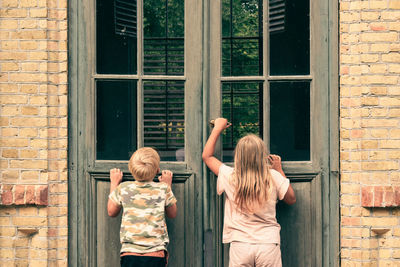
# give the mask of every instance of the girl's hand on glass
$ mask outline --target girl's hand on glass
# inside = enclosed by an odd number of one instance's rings
[[[269,165],[270,163],[271,168],[275,170],[280,171],[282,170],[281,160],[281,156],[272,154],[267,157],[267,158]]]

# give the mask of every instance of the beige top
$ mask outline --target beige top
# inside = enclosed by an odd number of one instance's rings
[[[219,173],[217,181],[217,192],[220,196],[224,191],[226,195],[224,221],[223,236],[223,243],[229,243],[235,241],[251,243],[273,243],[280,244],[280,226],[276,219],[276,207],[277,199],[283,200],[289,186],[289,179],[285,178],[278,172],[274,170],[271,170],[273,190],[271,196],[263,209],[253,214],[245,213],[238,210],[234,201],[234,188],[231,182],[232,178],[233,168],[222,164],[219,170]]]

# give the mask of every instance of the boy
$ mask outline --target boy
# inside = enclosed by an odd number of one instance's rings
[[[114,169],[110,170],[110,193],[107,208],[109,216],[113,217],[117,216],[122,208],[124,209],[121,225],[120,236],[122,246],[121,251],[121,266],[153,267],[166,266],[167,260],[167,245],[169,241],[165,218],[165,214],[170,218],[175,218],[177,213],[176,200],[171,188],[172,180],[172,172],[168,170],[164,170],[159,178],[160,184],[152,180],[159,171],[160,158],[157,152],[151,148],[145,147],[139,149],[132,155],[128,166],[131,173],[135,180],[121,183],[123,174],[120,169]]]

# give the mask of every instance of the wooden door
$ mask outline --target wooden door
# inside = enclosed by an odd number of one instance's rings
[[[284,266],[338,266],[338,235],[337,132],[337,72],[336,7],[334,2],[281,0],[166,0],[70,0],[69,5],[69,205],[69,266],[119,266],[119,232],[120,218],[109,218],[105,210],[109,191],[108,169],[117,167],[123,170],[125,179],[130,180],[127,164],[130,154],[139,147],[152,146],[157,148],[161,156],[161,167],[174,171],[173,190],[178,200],[178,218],[167,221],[170,238],[170,266],[228,266],[228,248],[222,244],[223,199],[216,196],[216,178],[209,174],[201,159],[202,147],[209,134],[209,119],[221,116],[226,117],[234,124],[224,136],[217,153],[226,162],[232,162],[232,152],[238,138],[247,133],[259,134],[270,148],[271,153],[280,154],[284,161],[284,169],[292,183],[297,195],[297,203],[290,207],[278,204],[278,219],[282,226],[281,237]]]
[[[210,2],[210,48],[209,61],[210,101],[208,107],[209,118],[224,116],[233,124],[224,134],[218,152],[223,161],[228,163],[233,161],[233,150],[238,139],[248,133],[255,133],[262,137],[272,154],[278,154],[282,157],[284,170],[291,182],[297,197],[297,203],[291,207],[279,202],[277,209],[278,220],[281,225],[281,245],[283,266],[338,266],[338,224],[337,137],[331,132],[337,130],[337,100],[335,96],[335,79],[329,74],[337,74],[331,53],[336,51],[332,46],[335,42],[329,31],[329,23],[335,22],[327,14],[333,11],[326,1],[290,0],[256,0],[252,1],[216,0]],[[220,244],[221,240],[223,216],[223,199],[218,197],[212,200],[210,222],[215,225],[214,242]],[[217,245],[216,266],[228,266],[228,245]],[[215,178],[210,174],[211,186],[215,186]],[[209,191],[215,193],[215,189],[210,187]]]
[[[169,0],[165,1],[151,0],[82,0],[71,3],[71,51],[70,138],[70,221],[70,266],[119,266],[119,232],[121,217],[113,218],[108,217],[106,209],[109,191],[109,168],[122,168],[125,180],[132,180],[127,163],[132,153],[139,147],[149,146],[157,149],[161,157],[161,169],[169,169],[174,172],[172,189],[177,199],[178,217],[167,222],[170,239],[170,266],[203,266],[203,242],[202,197],[203,193],[201,149],[202,143],[202,2],[193,0]]]

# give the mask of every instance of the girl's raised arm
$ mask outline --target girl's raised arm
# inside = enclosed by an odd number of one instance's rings
[[[214,127],[207,141],[203,150],[202,158],[205,163],[208,167],[215,175],[219,175],[219,169],[222,164],[223,163],[214,156],[214,155],[216,143],[222,131],[229,127],[230,125],[227,120],[228,119],[222,118],[217,118],[214,123]]]

